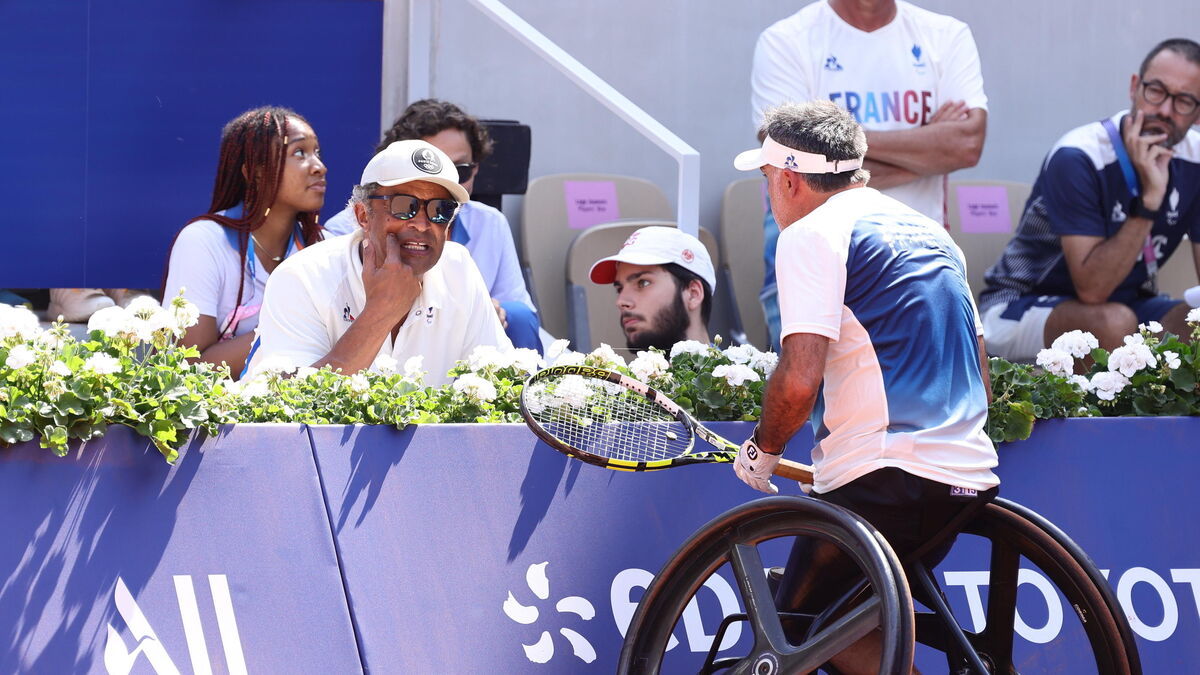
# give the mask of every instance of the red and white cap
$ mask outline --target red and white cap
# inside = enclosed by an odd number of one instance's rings
[[[659,265],[674,263],[696,274],[708,283],[710,289],[716,290],[716,278],[714,268],[707,249],[697,238],[673,227],[652,226],[642,228],[631,234],[617,254],[597,261],[590,270],[590,279],[596,284],[611,284],[615,280],[617,263],[621,262],[638,265]]]
[[[864,160],[861,157],[849,160],[829,160],[826,156],[794,149],[781,144],[768,136],[764,139],[762,147],[748,150],[737,155],[734,160],[735,169],[746,171],[756,170],[767,164],[783,169],[787,169],[797,173],[815,174],[840,173],[860,169]]]

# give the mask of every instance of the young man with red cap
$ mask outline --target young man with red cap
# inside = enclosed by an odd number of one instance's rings
[[[705,246],[696,238],[673,227],[652,226],[639,229],[628,238],[618,253],[596,262],[590,272],[591,281],[598,284],[613,284],[621,323],[629,349],[644,350],[654,346],[668,353],[676,342],[690,340],[706,343],[710,341],[707,325],[711,312],[712,296],[716,281],[713,264]]]

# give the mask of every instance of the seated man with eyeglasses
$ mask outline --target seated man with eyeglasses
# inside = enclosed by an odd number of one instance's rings
[[[249,373],[279,366],[332,366],[347,375],[369,368],[382,355],[390,356],[402,365],[409,357],[422,355],[427,384],[437,386],[448,383],[447,371],[481,344],[511,349],[482,278],[464,246],[447,240],[448,230],[468,195],[449,156],[426,141],[409,140],[392,143],[369,161],[350,201],[360,229],[350,235],[319,242],[288,258],[274,271],[266,287],[256,341],[249,360]]]
[[[539,335],[540,321],[521,272],[510,226],[502,212],[488,205],[475,201],[464,201],[450,233],[451,240],[464,245],[479,268],[506,333],[515,346],[543,351]],[[493,143],[484,125],[455,104],[435,99],[423,99],[410,104],[386,132],[377,153],[395,141],[420,139],[428,142],[446,153],[453,161],[458,171],[459,182],[469,194],[472,190],[479,163],[491,154]],[[358,225],[351,205],[325,222],[326,231],[333,235],[347,234],[357,229]]]
[[[1091,331],[1106,350],[1114,349],[1141,324],[1156,321],[1173,333],[1186,335],[1187,304],[1157,292],[1156,273],[1188,234],[1195,259],[1200,261],[1200,133],[1191,128],[1200,118],[1200,45],[1189,39],[1171,39],[1158,44],[1146,57],[1130,85],[1131,109],[1070,131],[1057,142],[1044,161],[1014,237],[996,264],[987,271],[979,304],[989,353],[1013,360],[1034,361],[1038,352],[1061,334],[1074,330]]]

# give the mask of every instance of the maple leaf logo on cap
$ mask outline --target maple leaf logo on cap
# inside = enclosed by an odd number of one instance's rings
[[[688,249],[684,249],[681,254],[682,258],[685,262],[690,263],[694,261],[695,255],[692,250]]]
[[[622,247],[628,247],[635,243],[638,237],[640,232],[636,231],[630,235],[624,243]]]

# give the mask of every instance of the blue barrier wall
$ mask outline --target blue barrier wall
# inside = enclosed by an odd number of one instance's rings
[[[185,221],[206,211],[211,199],[222,125],[240,112],[265,103],[289,106],[307,117],[318,133],[329,169],[326,217],[341,209],[379,139],[382,3],[377,0],[244,0],[240,2],[120,0],[69,2],[62,0],[17,0],[0,4],[0,63],[4,64],[4,104],[0,109],[0,200],[4,205],[4,250],[13,253],[0,268],[0,287],[159,287],[168,244]]]
[[[122,428],[64,460],[30,445],[0,452],[0,541],[15,542],[0,554],[0,672],[165,672],[152,659],[168,659],[180,672],[237,671],[240,658],[251,672],[429,672],[612,672],[625,625],[652,574],[691,532],[721,511],[758,496],[735,479],[728,467],[690,467],[649,474],[614,473],[569,460],[541,444],[521,425],[451,425],[408,428],[243,425],[187,447],[176,467],[166,467],[154,451]],[[1048,515],[1076,539],[1108,573],[1138,633],[1145,672],[1184,672],[1199,660],[1200,548],[1189,533],[1199,513],[1189,486],[1198,464],[1193,450],[1200,419],[1111,419],[1040,422],[1033,439],[1002,448],[1003,495]],[[1020,602],[1021,672],[1082,672],[1066,635],[1055,629],[1055,612],[1072,612],[1028,578]],[[721,615],[740,609],[731,576],[713,579],[676,630],[675,656],[706,651]],[[986,558],[966,541],[937,571],[963,623],[972,621],[972,597],[986,597]],[[721,424],[717,430],[734,439],[749,434],[749,424]],[[797,439],[788,456],[806,460],[808,436]],[[942,672],[935,655],[923,653],[920,661],[926,672]],[[785,550],[766,547],[765,563],[781,565]]]

